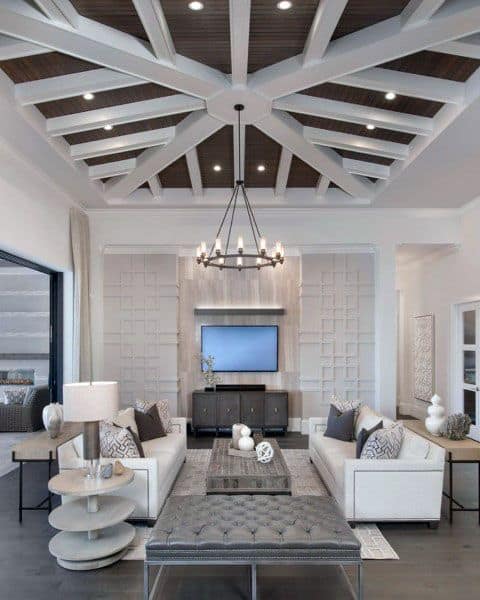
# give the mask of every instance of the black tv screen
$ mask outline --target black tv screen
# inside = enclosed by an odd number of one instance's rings
[[[219,372],[278,372],[278,326],[201,326],[201,350],[204,357],[213,356],[215,360],[214,371]]]

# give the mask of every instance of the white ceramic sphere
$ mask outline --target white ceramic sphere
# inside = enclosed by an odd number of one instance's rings
[[[242,436],[239,440],[238,444],[239,446],[239,450],[244,451],[252,451],[254,448],[254,442],[253,438],[245,436]]]
[[[256,448],[257,458],[258,461],[264,464],[268,463],[272,460],[274,453],[273,448],[269,442],[264,441],[259,443]]]
[[[251,429],[247,426],[245,426],[241,429],[240,434],[243,437],[250,437],[251,435]]]

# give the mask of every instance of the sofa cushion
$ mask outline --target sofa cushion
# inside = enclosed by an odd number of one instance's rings
[[[398,456],[399,459],[426,459],[430,450],[430,444],[427,440],[405,428],[404,436],[399,455]]]
[[[337,407],[332,404],[330,407],[330,411],[328,417],[326,430],[324,434],[325,436],[339,440],[350,442],[353,438],[353,433],[355,413],[353,409],[348,410],[342,413]]]
[[[158,413],[164,429],[165,433],[169,433],[173,431],[172,425],[172,421],[170,416],[168,400],[163,399],[158,401],[137,399],[135,404],[135,408],[140,411],[146,413],[151,407],[156,406]]]
[[[331,400],[331,404],[332,404],[342,413],[352,410],[354,411],[354,421],[356,421],[358,417],[361,406],[361,401],[357,399],[355,400],[346,399],[342,399],[338,398],[334,395]]]
[[[146,457],[152,458],[162,454],[167,453],[176,455],[185,449],[185,436],[180,433],[172,432],[163,437],[150,440],[143,443],[143,449]]]
[[[139,432],[138,433],[138,428],[135,419],[135,413],[133,407],[129,407],[125,409],[120,411],[119,412],[113,421],[117,426],[129,428],[130,427],[133,432],[138,436]]]
[[[394,426],[386,429],[379,429],[373,432],[368,439],[362,450],[360,459],[374,459],[378,460],[393,459],[397,459],[399,455],[404,433],[404,427],[398,424]]]
[[[331,438],[326,437],[319,433],[312,436],[311,440],[311,444],[316,451],[320,456],[322,460],[339,489],[343,490],[344,486],[344,463],[345,459],[354,459],[356,450],[355,442],[346,442]]]
[[[166,436],[166,434],[159,416],[156,406],[152,406],[148,411],[144,412],[135,409],[135,419],[138,429],[140,441],[143,442]]]
[[[100,442],[101,456],[105,458],[141,458],[143,450],[141,446],[135,438],[135,434],[128,428],[119,427],[112,423],[102,421],[100,424]]]
[[[360,458],[362,451],[364,446],[371,434],[375,431],[383,428],[383,420],[382,420],[369,430],[363,428],[360,432],[357,438],[356,445],[356,458]]]
[[[363,429],[369,430],[376,426],[380,421],[384,420],[384,427],[387,427],[386,420],[380,415],[374,411],[368,406],[362,405],[359,412],[359,415],[356,421],[355,425],[354,434],[356,440],[359,436],[360,432]]]

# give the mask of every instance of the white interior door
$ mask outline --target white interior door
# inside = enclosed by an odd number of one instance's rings
[[[459,332],[460,346],[459,350],[460,355],[458,363],[461,369],[460,376],[461,410],[465,413],[469,415],[472,420],[472,426],[469,436],[480,441],[480,324],[480,302],[464,304],[460,306]]]

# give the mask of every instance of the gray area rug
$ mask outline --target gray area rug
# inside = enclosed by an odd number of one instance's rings
[[[0,435],[0,477],[6,474],[16,468],[18,468],[18,463],[13,463],[11,457],[11,447],[18,442],[33,434],[27,432],[17,433],[2,432]]]
[[[292,477],[292,492],[294,496],[305,495],[325,496],[329,494],[318,474],[315,467],[310,463],[308,450],[287,450],[282,451]],[[206,472],[210,456],[211,450],[187,450],[187,459],[180,473],[170,495],[206,495]],[[375,524],[360,524],[353,530],[362,545],[361,555],[363,559],[378,560],[399,560],[398,556]],[[150,534],[150,528],[138,526],[136,536],[129,551],[122,560],[143,560],[145,556],[145,544]]]

